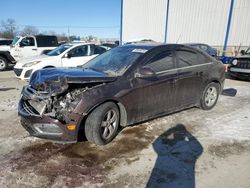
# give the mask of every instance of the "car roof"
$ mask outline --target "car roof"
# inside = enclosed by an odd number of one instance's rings
[[[210,46],[208,44],[202,43],[186,43],[184,44],[189,46],[190,45],[203,45]]]
[[[77,46],[86,45],[90,45],[90,44],[94,45],[94,43],[78,42],[67,42],[69,43],[65,43],[61,45],[72,45],[72,47],[75,46],[73,47]]]
[[[126,48],[137,48],[150,50],[158,47],[181,47],[186,46],[190,48],[190,46],[182,44],[173,44],[157,43],[138,43],[134,44],[127,44],[119,47]]]

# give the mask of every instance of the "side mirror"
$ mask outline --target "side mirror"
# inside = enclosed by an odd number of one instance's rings
[[[154,71],[149,67],[141,67],[137,73],[135,75],[136,78],[151,78],[156,77],[156,75]]]
[[[24,45],[21,41],[18,45],[20,47],[24,47]]]
[[[240,52],[243,56],[244,55],[246,54],[245,50],[241,50]]]
[[[64,58],[71,58],[71,55],[68,53],[67,52],[64,56]]]

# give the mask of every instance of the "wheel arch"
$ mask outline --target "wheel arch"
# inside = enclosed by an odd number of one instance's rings
[[[95,109],[99,106],[103,104],[108,102],[112,102],[116,104],[120,113],[120,124],[123,128],[124,127],[127,125],[127,112],[125,107],[119,100],[113,99],[108,99],[95,105],[87,112],[87,116]]]
[[[202,88],[202,93],[203,91],[206,87],[207,85],[211,83],[215,83],[219,85],[220,93],[222,91],[223,87],[223,83],[221,83],[221,81],[219,79],[215,78],[210,78],[212,79],[208,79],[205,83]]]
[[[212,83],[217,83],[219,86],[220,92],[222,92],[222,87],[223,87],[221,82],[217,79],[213,79],[207,84],[214,82]]]
[[[81,121],[80,126],[78,132],[78,140],[85,140],[85,134],[84,129],[86,120],[90,113],[101,105],[108,102],[112,102],[115,103],[118,108],[120,117],[120,126],[123,127],[127,126],[127,111],[124,105],[119,100],[113,99],[106,99],[106,100],[96,104],[90,109],[88,111]]]

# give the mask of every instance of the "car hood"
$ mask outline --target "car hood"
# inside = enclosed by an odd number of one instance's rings
[[[60,94],[67,90],[70,84],[84,84],[99,83],[103,83],[115,81],[116,77],[111,77],[104,73],[95,71],[94,70],[78,68],[49,68],[47,69],[42,69],[37,71],[32,74],[29,84],[31,87],[37,91],[41,92],[46,93],[53,96]]]
[[[243,56],[237,56],[233,58],[240,59],[250,59],[250,55],[241,55]]]
[[[26,64],[31,62],[38,61],[49,60],[53,61],[53,59],[57,56],[49,56],[44,54],[42,55],[33,56],[26,58],[21,59],[17,62],[21,64]]]

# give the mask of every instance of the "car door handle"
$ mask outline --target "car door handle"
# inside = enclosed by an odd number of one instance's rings
[[[37,49],[33,49],[31,50],[37,51]]]
[[[197,77],[198,76],[202,76],[203,74],[202,70],[201,72],[196,72]]]

